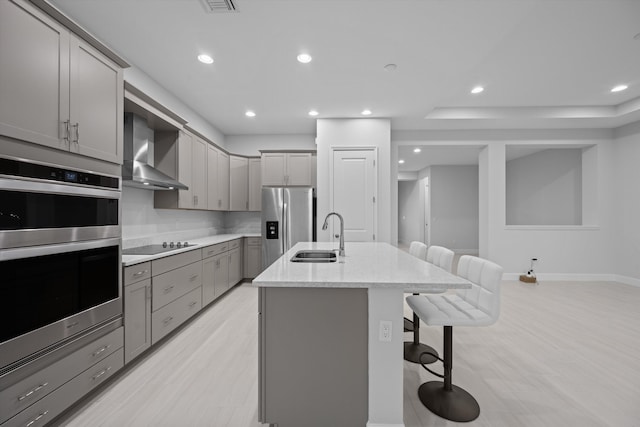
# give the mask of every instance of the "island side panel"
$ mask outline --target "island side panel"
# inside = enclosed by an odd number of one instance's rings
[[[366,289],[307,288],[260,288],[260,397],[260,422],[276,424],[280,427],[319,426],[345,427],[366,426],[368,418],[368,297]]]

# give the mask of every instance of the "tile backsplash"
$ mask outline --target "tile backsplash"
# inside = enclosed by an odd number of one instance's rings
[[[123,248],[127,248],[170,241],[187,241],[191,239],[213,235],[231,233],[260,233],[260,212],[230,212],[198,211],[166,209],[155,209],[153,203],[153,191],[128,187],[122,187],[122,230]]]

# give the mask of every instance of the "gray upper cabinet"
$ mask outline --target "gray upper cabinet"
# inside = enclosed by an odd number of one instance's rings
[[[232,155],[229,157],[230,171],[230,211],[246,211],[249,209],[248,190],[249,163],[247,158]]]
[[[261,189],[262,185],[261,178],[261,158],[249,158],[249,180],[248,211],[261,211]]]
[[[312,152],[306,152],[278,153],[272,152],[263,152],[261,166],[262,186],[312,186]]]
[[[122,68],[44,13],[26,2],[18,0],[0,2],[0,78],[0,133],[9,137],[120,164],[122,160],[123,73]]]

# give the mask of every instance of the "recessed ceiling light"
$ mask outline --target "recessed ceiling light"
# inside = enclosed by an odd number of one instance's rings
[[[405,162],[405,161],[401,159],[397,162],[400,164],[404,164]]]
[[[392,63],[391,63],[384,66],[384,70],[389,72],[394,71],[397,69],[397,65]]]
[[[197,58],[200,62],[207,64],[212,64],[214,61],[212,57],[208,55],[204,54],[200,54]]]
[[[368,109],[366,109],[362,111],[361,114],[367,116],[372,114],[372,111]]]
[[[420,148],[416,148],[412,151],[414,151],[414,153],[420,153],[421,151],[421,149]]]
[[[484,91],[484,88],[481,86],[475,86],[471,91],[472,94],[478,94]]]
[[[299,54],[297,57],[297,60],[302,63],[308,63],[312,61],[312,57],[308,54],[304,53],[303,54]]]
[[[629,87],[626,85],[625,85],[621,84],[623,85],[618,85],[612,88],[611,91],[612,92],[620,92],[625,90]]]
[[[319,114],[318,111],[314,110],[310,110],[308,113],[309,116],[317,116]]]
[[[256,115],[257,114],[253,111],[250,110],[246,111],[245,115],[248,117],[255,117]]]
[[[636,34],[633,38],[633,39],[638,40],[640,40],[640,33]]]
[[[144,182],[143,185],[147,185],[145,186],[151,185],[147,182]]]

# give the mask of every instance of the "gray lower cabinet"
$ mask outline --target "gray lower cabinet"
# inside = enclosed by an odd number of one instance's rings
[[[234,286],[242,280],[243,276],[242,249],[242,245],[237,247],[229,251],[229,267],[228,290]]]
[[[235,239],[228,242],[212,245],[202,249],[203,265],[203,273],[202,302],[204,307],[209,304],[242,280],[243,276],[243,250],[242,239]]]
[[[152,271],[152,303],[151,324],[152,344],[154,344],[194,315],[202,308],[202,257],[200,249],[151,261]]]
[[[125,287],[124,292],[124,308],[125,328],[126,332],[125,337],[125,363],[129,362],[139,355],[151,346],[151,280],[147,279]]]
[[[259,397],[258,420],[263,423],[280,427],[323,427],[327,426],[340,427],[366,426],[368,417],[368,303],[367,289],[309,288],[259,288]]]
[[[120,327],[67,354],[56,355],[67,351],[64,348],[57,350],[46,356],[54,362],[10,385],[2,384],[0,395],[0,423],[1,427],[18,426],[34,426],[46,424],[78,400],[116,372],[124,365],[123,328]]]
[[[261,246],[262,242],[261,237],[248,237],[244,239],[244,278],[252,279],[258,276],[262,270],[262,265]]]
[[[125,363],[128,363],[151,346],[151,262],[147,262],[128,267],[125,267],[123,271],[124,293],[124,316],[125,338],[124,342],[125,350]]]
[[[202,299],[201,288],[199,287],[180,297],[163,307],[152,313],[152,344],[156,343],[165,336],[183,323],[199,311],[202,307]]]

